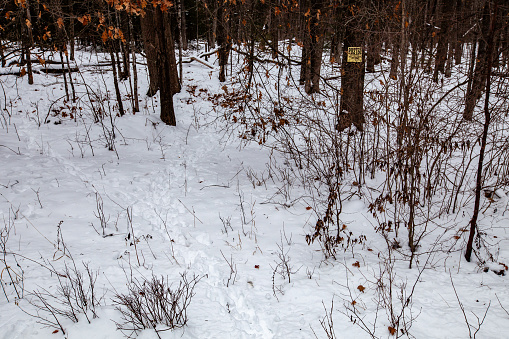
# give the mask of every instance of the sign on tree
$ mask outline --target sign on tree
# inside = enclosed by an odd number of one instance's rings
[[[347,62],[362,62],[362,48],[360,47],[348,47]]]

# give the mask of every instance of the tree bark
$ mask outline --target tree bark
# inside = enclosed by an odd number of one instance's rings
[[[74,1],[70,0],[68,0],[67,3],[70,15],[69,29],[70,37],[69,35],[70,49],[70,60],[73,61],[75,60],[75,33],[74,12]]]
[[[162,86],[169,86],[172,94],[180,92],[180,88],[175,55],[175,46],[172,33],[170,18],[168,13],[163,13],[159,7],[155,8],[151,6],[147,6],[145,14],[141,19],[142,35],[149,73],[149,77],[150,83],[147,95],[151,96],[155,95]],[[169,73],[167,81],[161,82],[161,70],[164,62],[168,62],[168,67]],[[164,58],[160,56],[164,49]]]
[[[453,10],[452,6],[454,1],[448,0],[442,0],[442,3],[440,7],[440,17],[438,21],[440,30],[438,34],[438,39],[437,52],[435,60],[435,67],[433,77],[434,82],[438,83],[438,76],[439,72],[443,74],[445,73],[445,66],[448,59],[449,43],[451,31],[450,29],[451,25]]]
[[[184,51],[188,51],[188,40],[187,35],[188,37],[187,31],[186,16],[185,1],[183,0],[179,0],[180,2],[180,6],[181,24],[181,28],[178,29],[182,31],[181,32],[180,34],[182,38],[182,47]]]
[[[394,42],[392,43],[391,52],[392,54],[390,71],[389,76],[392,80],[397,80],[397,77],[399,65],[399,57],[400,55],[399,44],[398,42]]]
[[[173,100],[174,89],[178,87],[178,83],[172,34],[169,18],[167,13],[163,13],[159,7],[154,10],[154,27],[156,32],[155,47],[157,55],[156,61],[158,69],[158,79],[160,94],[160,117],[163,122],[172,126],[176,126],[176,120],[174,111]]]
[[[365,59],[363,49],[363,36],[361,31],[356,31],[355,27],[347,26],[344,40],[341,81],[341,90],[340,115],[337,129],[341,131],[347,128],[352,124],[360,131],[363,131],[363,125],[365,121],[363,107],[365,68]],[[361,47],[361,52],[362,62],[348,62],[348,47]]]
[[[156,38],[154,26],[154,10],[151,6],[147,6],[144,15],[142,15],[140,20],[142,31],[142,38],[147,61],[147,66],[149,74],[149,88],[147,94],[150,97],[156,94],[159,88],[159,82],[157,62],[157,52],[155,47],[156,43]]]
[[[165,12],[161,12],[163,21],[164,29],[164,35],[161,30],[157,33],[162,35],[165,42],[165,51],[169,69],[169,81],[160,82],[161,86],[164,84],[169,84],[170,90],[172,95],[181,91],[181,87],[179,82],[179,78],[178,71],[175,54],[175,44],[172,32],[174,31],[171,25],[171,21],[169,13]]]
[[[311,12],[309,22],[309,37],[310,43],[309,58],[310,76],[305,83],[305,89],[307,94],[318,93],[320,90],[320,77],[324,40],[324,31],[320,16],[320,12],[321,4],[319,0],[311,0]]]
[[[116,69],[115,59],[113,49],[114,49],[113,42],[110,42],[110,52],[111,64],[113,72],[114,82],[114,86],[117,100],[119,112],[119,115],[122,116],[125,114],[123,107],[122,99],[121,94],[119,89],[118,80],[117,67]]]
[[[309,35],[306,31],[303,36],[301,56],[300,67],[300,71],[299,84],[304,85],[310,81],[311,75],[311,62],[310,60],[311,40]]]
[[[26,25],[27,33],[27,40],[25,44],[25,49],[27,65],[28,82],[31,86],[34,83],[33,76],[31,56],[30,48],[31,48],[33,44],[32,25],[32,20],[30,11],[30,7],[29,0],[26,0],[26,11],[27,21]]]
[[[139,105],[138,84],[138,78],[136,60],[136,44],[133,38],[133,31],[132,18],[133,17],[129,16],[129,42],[132,55],[133,81],[133,112],[139,112]]]
[[[483,12],[481,39],[480,37],[478,44],[477,57],[475,61],[475,70],[471,80],[471,88],[467,91],[466,96],[465,109],[463,114],[463,118],[468,121],[472,121],[475,107],[478,101],[481,97],[486,83],[486,76],[489,70],[487,68],[487,60],[489,57],[487,54],[487,44],[490,21],[489,1],[486,2]]]
[[[495,1],[495,5],[491,17],[491,21],[487,43],[486,59],[487,69],[487,73],[485,77],[486,83],[486,88],[484,108],[485,122],[484,120],[483,132],[481,142],[481,147],[479,155],[478,167],[477,172],[474,208],[473,214],[470,223],[470,228],[469,237],[465,253],[465,259],[470,262],[473,249],[473,242],[477,227],[477,221],[479,212],[481,191],[483,181],[482,174],[485,151],[491,118],[491,113],[489,109],[489,105],[491,81],[491,71],[493,59],[494,35],[497,10],[498,5]],[[490,18],[488,1],[485,5],[486,6],[484,19]]]
[[[366,64],[366,70],[369,74],[375,72],[375,65],[380,64],[381,60],[382,44],[381,45],[380,35],[376,33],[371,33],[368,38],[368,42],[366,48],[367,49],[366,54]]]
[[[228,35],[228,30],[225,10],[224,6],[219,6],[217,13],[217,32],[216,36],[217,42],[219,46],[219,64],[220,68],[219,81],[222,82],[226,81],[226,68],[228,61],[229,54],[231,47],[231,41]]]
[[[183,39],[184,41],[183,32],[182,11],[183,1],[181,0],[177,0],[177,9],[178,13],[177,17],[179,41],[178,45],[179,49],[179,83],[181,87],[183,83],[183,65],[182,61]]]

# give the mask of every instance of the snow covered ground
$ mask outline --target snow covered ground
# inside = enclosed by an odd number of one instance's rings
[[[183,329],[157,332],[149,328],[137,334],[139,338],[239,338],[327,338],[328,323],[332,320],[336,338],[370,338],[359,324],[363,322],[380,338],[392,338],[390,314],[378,306],[386,294],[380,293],[381,278],[386,289],[392,281],[395,315],[406,304],[404,316],[415,338],[468,338],[467,317],[472,335],[484,320],[476,338],[504,338],[509,332],[509,295],[507,277],[483,271],[474,263],[465,263],[461,252],[438,252],[422,258],[415,268],[409,270],[407,261],[396,259],[392,266],[384,264],[388,245],[375,231],[365,203],[355,195],[343,205],[343,222],[367,235],[367,243],[347,252],[337,260],[325,260],[318,244],[307,245],[305,239],[317,219],[304,198],[289,208],[277,203],[280,184],[267,165],[270,153],[258,145],[239,146],[239,140],[223,138],[220,108],[215,112],[205,96],[221,91],[216,72],[198,63],[184,64],[184,89],[174,97],[177,127],[170,127],[160,123],[157,98],[141,97],[139,114],[131,114],[129,99],[123,102],[129,114],[94,124],[90,100],[107,113],[116,111],[111,75],[94,66],[97,55],[83,51],[76,54],[83,75],[73,74],[78,98],[76,103],[66,102],[62,75],[34,74],[34,85],[28,85],[26,78],[2,75],[0,146],[0,210],[6,254],[1,257],[0,338],[57,338],[65,336],[60,329],[45,327],[27,313],[37,314],[38,310],[27,301],[34,300],[33,292],[46,290],[56,294],[59,282],[57,274],[74,261],[78,270],[84,272],[84,262],[97,274],[95,289],[102,301],[95,318],[89,322],[82,316],[77,323],[59,318],[68,338],[123,338],[124,334],[115,327],[122,319],[112,300],[116,294],[126,293],[129,279],[165,277],[176,287],[182,274],[200,277],[188,310],[189,323]],[[508,223],[504,202],[487,210],[499,241],[499,262],[509,262]],[[141,70],[139,89],[144,94],[147,88],[146,70]],[[120,87],[126,95],[129,83],[123,82]],[[355,309],[359,319],[352,315],[346,308]],[[117,137],[111,142],[112,124]],[[197,86],[193,96],[188,86]],[[468,210],[463,225],[468,224]],[[40,317],[50,317],[39,310]],[[287,262],[290,276],[285,275]]]

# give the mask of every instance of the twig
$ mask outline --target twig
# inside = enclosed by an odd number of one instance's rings
[[[228,261],[221,250],[219,251],[227,263],[230,268],[230,272],[229,277],[227,281],[226,287],[230,287],[229,286],[233,274],[233,280],[232,285],[234,285],[236,278],[237,275],[236,264],[233,263],[233,259],[232,254],[230,261]]]
[[[137,258],[138,266],[142,266],[141,265],[137,249],[136,239],[135,237],[132,219],[132,207],[128,207],[126,210],[127,214],[128,229],[128,231],[130,227],[130,234],[132,234],[132,242],[135,248],[136,258]]]
[[[189,209],[180,199],[177,199],[185,208],[192,216],[202,224],[204,223],[196,216],[194,212]]]
[[[509,312],[505,309],[500,300],[498,297],[498,296],[495,292],[495,295],[501,307],[505,312],[509,317]]]

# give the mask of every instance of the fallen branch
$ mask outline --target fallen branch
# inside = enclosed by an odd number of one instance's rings
[[[51,68],[42,68],[40,71],[44,73],[51,74],[59,74],[71,72],[78,72],[79,70],[79,68],[78,67],[64,68],[55,68],[49,67]]]
[[[253,55],[253,56],[249,53],[239,50],[238,48],[232,47],[232,50],[240,54],[248,57],[249,58],[253,58],[254,61],[256,61],[260,63],[272,63],[280,66],[284,66],[286,65],[281,62],[270,59],[262,59]],[[289,61],[292,62],[292,60]]]
[[[190,59],[198,62],[212,69],[214,69],[214,66],[211,64],[207,62],[206,61],[196,57],[191,57]]]
[[[199,58],[200,57],[191,56],[193,57],[184,58],[182,59],[182,63],[191,63],[192,61],[196,61],[212,69],[214,69],[214,66],[206,61]]]
[[[219,51],[219,48],[216,48],[214,49],[204,53],[201,54],[197,57],[202,58],[207,57],[214,54]]]

